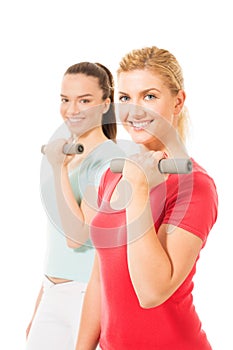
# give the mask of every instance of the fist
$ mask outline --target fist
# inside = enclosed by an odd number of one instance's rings
[[[158,151],[157,152],[153,151],[149,151],[147,152],[133,155],[128,159],[125,162],[123,170],[123,178],[131,184],[132,188],[137,187],[146,187],[150,189],[158,185],[163,182],[167,179],[167,175],[161,174],[158,168],[158,164],[161,159],[165,158],[164,152]]]

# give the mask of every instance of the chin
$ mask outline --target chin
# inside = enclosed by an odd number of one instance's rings
[[[71,134],[76,134],[74,135],[79,136],[80,132],[80,129],[79,131],[75,128],[69,127],[69,130]]]
[[[132,141],[133,141],[138,144],[146,144],[150,142],[149,137],[148,139],[148,135],[142,134],[141,135],[138,133],[137,133],[133,132],[135,133],[130,133],[130,135],[132,139]]]

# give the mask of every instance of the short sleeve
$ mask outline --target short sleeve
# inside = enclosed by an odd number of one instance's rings
[[[176,191],[174,191],[174,187],[170,186],[168,190],[168,199],[166,202],[165,216],[163,222],[175,225],[184,229],[198,236],[205,242],[209,233],[217,219],[218,203],[218,197],[216,187],[214,181],[207,173],[200,171],[195,171],[189,175],[183,175],[177,183],[176,186]]]

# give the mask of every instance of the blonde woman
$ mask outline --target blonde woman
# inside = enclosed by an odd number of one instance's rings
[[[193,170],[188,174],[161,174],[157,167],[161,159],[186,153],[182,147],[186,134],[186,117],[184,105],[186,97],[181,67],[174,56],[169,51],[152,46],[132,51],[121,60],[118,72],[118,90],[122,122],[134,142],[141,145],[144,151],[125,161],[122,173],[113,173],[109,168],[101,181],[99,193],[99,211],[92,221],[91,236],[97,251],[91,278],[87,288],[76,350],[93,350],[99,342],[101,350],[119,349],[124,350],[189,350],[193,349],[210,350],[211,346],[204,331],[193,304],[193,278],[201,249],[205,246],[208,235],[217,218],[218,200],[214,181],[200,165],[192,158]],[[122,185],[130,193],[123,207],[117,209],[115,205],[115,193],[122,193]],[[96,310],[93,318],[92,309]],[[109,232],[108,238],[105,231]]]

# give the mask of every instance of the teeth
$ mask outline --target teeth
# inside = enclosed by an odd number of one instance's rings
[[[69,121],[72,122],[77,122],[81,120],[83,118],[69,118]]]
[[[137,128],[143,128],[150,124],[152,122],[150,121],[147,121],[143,122],[132,122],[132,125]]]

